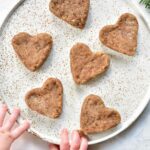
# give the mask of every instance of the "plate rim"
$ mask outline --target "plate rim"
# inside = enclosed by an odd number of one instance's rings
[[[103,138],[91,141],[88,142],[88,145],[92,145],[100,143],[108,140],[118,135],[130,127],[140,116],[143,112],[146,107],[150,101],[150,85],[147,92],[148,93],[146,93],[142,103],[134,112],[128,121],[127,120],[124,124],[120,124],[123,126],[121,128],[104,137]],[[26,0],[19,0],[19,3],[18,1],[11,10],[10,9],[8,14],[3,21],[0,27],[0,31],[4,30],[3,29],[3,27],[7,21],[18,7],[22,5],[21,4]],[[53,143],[56,144],[60,144],[60,140],[52,140],[52,139],[50,140],[46,138],[41,135],[36,131],[31,127],[32,128],[28,129],[28,132],[31,133],[31,134],[36,136],[47,142]],[[22,116],[20,116],[20,117],[17,121],[18,124],[20,124],[20,118],[23,119],[25,118]],[[6,103],[5,101],[0,99],[1,104],[2,103]],[[9,108],[8,109],[8,113],[10,114],[11,112]],[[144,15],[143,18],[145,19]],[[132,0],[131,3],[133,3]]]

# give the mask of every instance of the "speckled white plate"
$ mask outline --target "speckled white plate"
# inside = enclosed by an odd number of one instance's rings
[[[96,94],[101,96],[107,106],[117,109],[121,113],[122,121],[120,125],[113,129],[103,133],[90,135],[90,140],[89,144],[93,144],[104,141],[116,135],[124,130],[135,121],[144,109],[148,102],[150,97],[150,92],[149,88],[150,84],[150,33],[149,26],[146,22],[128,2],[123,0],[91,0],[89,15],[85,28],[82,30],[77,29],[67,24],[53,15],[49,10],[49,0],[25,0],[23,4],[12,12],[11,15],[0,30],[0,91],[1,101],[7,103],[10,110],[17,106],[21,108],[22,112],[19,122],[22,122],[23,119],[29,119],[32,123],[30,131],[45,140],[51,142],[58,144],[60,142],[59,137],[60,130],[65,127],[69,129],[70,131],[74,129],[79,129],[80,125],[79,121],[80,117],[80,112],[83,101],[86,96],[90,94]],[[111,56],[111,64],[110,68],[103,76],[99,77],[85,85],[79,86],[74,83],[70,69],[70,62],[69,58],[70,48],[77,42],[83,42],[89,45],[93,51],[97,51],[101,50],[107,53]],[[103,46],[100,42],[98,37],[100,29],[105,25],[115,23],[120,15],[125,12],[130,12],[137,16],[139,23],[139,33],[137,53],[133,58],[113,51]],[[23,31],[33,34],[44,32],[50,33],[53,37],[54,43],[52,51],[49,57],[42,67],[37,72],[31,72],[25,68],[16,55],[11,45],[11,40],[14,35]],[[64,87],[63,112],[59,119],[50,119],[33,112],[28,109],[24,101],[24,97],[27,91],[33,88],[42,86],[43,82],[49,77],[56,77],[60,79]],[[20,4],[21,0],[6,0],[8,3],[8,7],[12,2],[14,6]],[[8,15],[5,10],[2,11],[5,16],[1,22],[1,24]]]

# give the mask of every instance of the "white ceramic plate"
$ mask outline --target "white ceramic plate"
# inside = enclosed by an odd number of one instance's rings
[[[50,142],[56,143],[60,143],[59,136],[60,130],[65,127],[69,129],[70,131],[74,129],[79,129],[80,125],[79,121],[80,117],[80,112],[83,101],[86,96],[90,94],[96,94],[101,96],[107,106],[117,109],[121,113],[122,121],[120,125],[113,129],[103,133],[90,135],[90,140],[89,144],[93,144],[101,142],[113,137],[124,130],[133,123],[142,112],[148,103],[150,96],[150,92],[149,88],[150,84],[150,70],[149,72],[150,64],[150,32],[144,18],[140,17],[138,13],[131,7],[127,1],[119,0],[91,0],[89,15],[86,26],[83,30],[76,29],[57,18],[49,11],[49,0],[26,0],[20,7],[15,10],[5,23],[1,29],[0,34],[1,39],[0,48],[0,91],[1,101],[6,102],[10,110],[17,106],[22,109],[22,113],[18,123],[21,123],[23,119],[28,119],[32,121],[31,129],[29,131],[37,135],[43,139]],[[110,68],[103,76],[99,77],[85,85],[78,86],[74,83],[70,69],[70,62],[69,58],[70,48],[77,42],[83,42],[89,45],[93,51],[97,51],[101,50],[107,53],[111,56],[111,64]],[[100,29],[105,25],[115,23],[120,15],[125,12],[129,12],[134,14],[137,17],[139,24],[138,46],[136,55],[133,58],[113,51],[103,46],[100,42],[98,37]],[[54,43],[52,51],[49,57],[42,67],[37,72],[31,72],[25,68],[16,55],[11,45],[11,40],[13,36],[19,32],[23,32],[24,31],[33,34],[44,32],[50,33],[53,37]],[[26,92],[33,88],[42,86],[43,82],[49,77],[56,77],[61,80],[64,88],[63,111],[59,119],[50,119],[33,112],[28,109],[24,101],[24,96]],[[17,3],[17,5],[22,1],[15,0],[13,5]],[[3,11],[5,15],[4,19],[9,15]]]

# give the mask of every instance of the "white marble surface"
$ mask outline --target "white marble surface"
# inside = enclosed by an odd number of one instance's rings
[[[93,150],[150,150],[150,131],[149,133],[150,127],[150,103],[137,121],[128,129],[121,134],[114,138],[108,141],[92,146],[88,149]],[[21,138],[16,141],[12,147],[12,150],[49,150],[48,145],[47,143],[36,137],[28,133],[25,133]],[[146,10],[145,10],[143,6],[139,6],[145,11],[147,11],[148,18],[149,16],[150,18],[150,11]],[[0,7],[2,4],[3,0],[0,0]]]

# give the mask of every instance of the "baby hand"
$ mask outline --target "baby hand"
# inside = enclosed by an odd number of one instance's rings
[[[73,131],[71,137],[71,143],[69,143],[69,140],[68,133],[67,129],[63,129],[61,133],[61,142],[60,146],[54,145],[55,144],[50,144],[50,150],[87,150],[88,146],[88,144],[87,139],[83,137],[81,139],[77,131]]]
[[[9,150],[13,142],[25,132],[29,127],[30,126],[28,122],[27,121],[23,123],[23,124],[16,128],[15,129],[13,128],[18,117],[19,117],[20,111],[20,110],[16,108],[17,109],[14,109],[8,120],[7,120],[5,124],[4,121],[7,111],[7,106],[5,104],[1,106],[0,111],[0,150]]]

